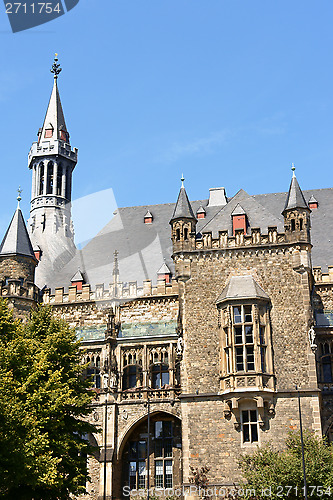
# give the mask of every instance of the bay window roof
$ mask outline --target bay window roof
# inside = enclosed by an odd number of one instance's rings
[[[222,302],[238,299],[246,299],[263,300],[268,301],[269,297],[266,293],[254,279],[252,275],[247,275],[243,276],[233,276],[223,290],[216,302],[218,304]]]

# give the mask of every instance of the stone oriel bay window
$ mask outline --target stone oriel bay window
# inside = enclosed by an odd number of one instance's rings
[[[270,301],[268,296],[252,276],[233,276],[217,300],[219,316],[220,344],[220,376],[222,393],[227,393],[235,391],[266,390],[274,390],[274,379],[269,309]]]

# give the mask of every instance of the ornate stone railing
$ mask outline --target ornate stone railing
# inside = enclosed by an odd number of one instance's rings
[[[179,388],[157,389],[142,389],[138,388],[134,390],[129,389],[121,392],[121,400],[148,400],[148,396],[150,400],[159,400],[168,399],[166,400],[174,399],[180,395],[181,391]]]

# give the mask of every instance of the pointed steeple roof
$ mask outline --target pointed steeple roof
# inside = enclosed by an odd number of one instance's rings
[[[171,222],[176,219],[181,218],[196,219],[195,217],[190,203],[183,183],[184,179],[182,176],[182,184],[172,217],[170,222]]]
[[[309,209],[295,175],[295,168],[293,165],[292,169],[293,171],[293,175],[290,186],[283,213],[287,210],[297,208],[304,208]]]
[[[57,82],[59,72],[60,73],[61,69],[59,64],[57,64],[58,59],[55,56],[55,61],[53,64],[51,71],[54,75],[54,82],[52,91],[40,136],[39,137],[39,141],[43,141],[44,139],[51,140],[55,140],[60,139],[69,142],[66,124],[62,107]],[[49,133],[45,134],[45,130],[54,130],[51,137]],[[62,131],[66,134],[61,134]]]
[[[15,255],[17,254],[35,258],[34,252],[32,246],[26,227],[22,213],[19,207],[18,207],[15,212],[5,235],[0,246],[0,256],[5,255]]]

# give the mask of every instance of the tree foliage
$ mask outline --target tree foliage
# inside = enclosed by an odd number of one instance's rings
[[[260,499],[265,498],[276,499],[287,498],[291,500],[304,498],[304,489],[300,433],[290,433],[286,441],[286,448],[281,451],[274,450],[270,445],[259,448],[253,455],[249,454],[242,457],[239,464],[246,482],[242,485],[245,493],[248,489],[248,494],[242,497]],[[304,441],[306,472],[306,476],[308,488],[308,498],[333,498],[333,447],[327,443],[325,438],[318,437],[310,432],[305,432]]]
[[[77,494],[84,491],[87,478],[86,455],[93,451],[86,438],[87,434],[97,430],[87,421],[94,392],[87,390],[91,383],[83,378],[82,373],[84,369],[74,331],[70,329],[66,323],[53,317],[50,308],[41,306],[32,312],[30,321],[25,325],[13,318],[4,300],[0,298],[0,497],[4,499],[37,500],[69,499],[71,494]]]

